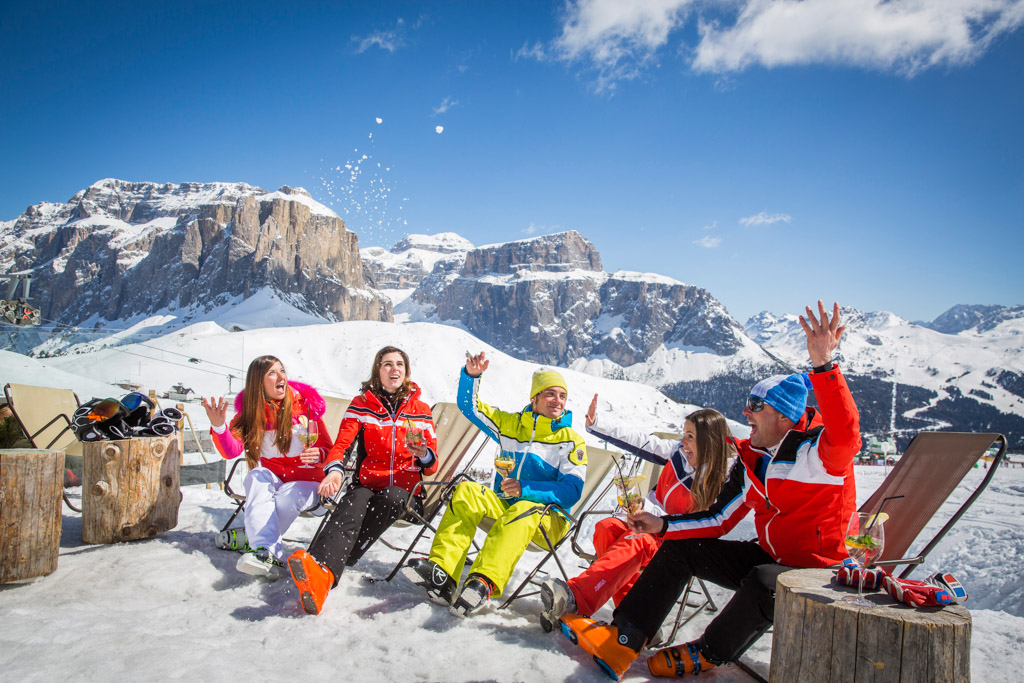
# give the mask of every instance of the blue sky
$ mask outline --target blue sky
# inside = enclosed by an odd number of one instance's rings
[[[930,319],[957,303],[1024,304],[1024,143],[1024,0],[796,0],[516,2],[232,3],[234,2],[33,3],[6,7],[0,33],[0,140],[3,174],[0,220],[10,220],[38,201],[62,201],[103,177],[162,182],[241,181],[271,189],[301,185],[344,217],[364,246],[389,246],[408,233],[458,232],[478,245],[575,228],[596,244],[606,269],[657,272],[707,289],[741,321],[761,310],[796,313],[818,297],[867,310],[888,310],[911,320]]]

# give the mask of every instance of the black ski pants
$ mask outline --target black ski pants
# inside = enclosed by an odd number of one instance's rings
[[[793,568],[778,564],[756,541],[734,541],[718,539],[683,539],[665,541],[614,612],[614,623],[623,631],[638,630],[649,640],[656,634],[692,577],[697,577],[737,592],[709,624],[700,640],[700,651],[709,662],[720,663],[734,661],[770,627],[773,621],[776,577],[780,574]]]
[[[398,486],[388,487],[379,492],[356,484],[346,492],[335,509],[323,523],[308,550],[311,556],[333,572],[335,587],[346,566],[353,566],[373,543],[403,514],[409,492]]]

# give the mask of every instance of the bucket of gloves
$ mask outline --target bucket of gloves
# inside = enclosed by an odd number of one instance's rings
[[[80,406],[72,416],[72,426],[79,441],[88,442],[107,440],[123,440],[135,437],[170,436],[177,431],[175,423],[183,418],[182,412],[174,408],[157,409],[155,402],[144,394],[132,391],[119,400],[111,398],[93,399]]]
[[[836,583],[856,587],[862,582],[864,591],[883,590],[895,600],[915,607],[938,606],[965,603],[968,597],[967,591],[951,573],[938,572],[929,576],[923,581],[893,577],[881,567],[876,566],[861,568],[848,558],[837,571]]]

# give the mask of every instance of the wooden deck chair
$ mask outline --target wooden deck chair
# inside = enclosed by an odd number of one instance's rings
[[[3,388],[9,406],[20,427],[34,447],[38,449],[63,449],[66,456],[82,458],[82,446],[75,436],[72,426],[72,417],[80,404],[76,394],[71,390],[10,383]],[[62,493],[63,501],[74,511],[81,512],[80,508],[73,506],[66,493]]]
[[[445,507],[455,486],[459,481],[469,478],[463,473],[470,468],[490,441],[468,418],[462,414],[455,403],[438,402],[431,409],[436,434],[438,466],[433,474],[424,476],[422,480],[410,494],[407,502],[405,515],[391,526],[401,528],[420,523],[422,527],[408,547],[396,546],[382,537],[378,540],[386,547],[404,553],[385,580],[390,582],[412,554],[426,554],[416,550],[417,544],[427,531],[437,532],[431,521]],[[422,493],[422,513],[413,506],[414,498]]]
[[[570,524],[563,536],[553,543],[542,526],[538,527],[546,543],[540,544],[531,541],[526,551],[539,552],[544,554],[535,567],[498,609],[505,609],[516,599],[536,594],[536,592],[522,593],[528,584],[535,583],[534,579],[549,559],[554,558],[563,578],[569,579],[557,555],[558,550],[564,542],[577,534],[580,521],[588,510],[597,505],[613,485],[612,478],[608,476],[614,467],[616,454],[609,450],[588,445],[587,452],[588,460],[584,484],[580,498],[568,512],[556,504],[543,506],[539,505],[515,519],[532,514],[545,514],[551,511],[557,511],[568,517]],[[479,527],[488,532],[495,520],[485,517]]]
[[[865,512],[885,511],[890,517],[885,523],[885,546],[877,564],[890,566],[893,570],[900,565],[908,565],[899,577],[904,579],[919,565],[963,515],[988,485],[1005,456],[1007,441],[1001,433],[920,432],[910,443],[887,477],[860,509]],[[997,451],[982,481],[939,531],[916,554],[906,555],[911,545],[972,468],[994,446]]]

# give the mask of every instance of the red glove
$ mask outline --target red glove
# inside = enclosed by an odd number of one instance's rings
[[[862,581],[861,577],[863,576],[863,590],[877,590],[881,588],[882,577],[886,575],[885,570],[878,567],[871,567],[864,569],[858,567],[853,561],[848,559],[844,561],[843,566],[837,571],[836,582],[842,584],[856,587]]]
[[[916,580],[900,579],[887,575],[882,579],[882,586],[886,592],[896,600],[914,606],[933,606],[950,604],[954,602],[954,597],[947,589],[936,585]]]

